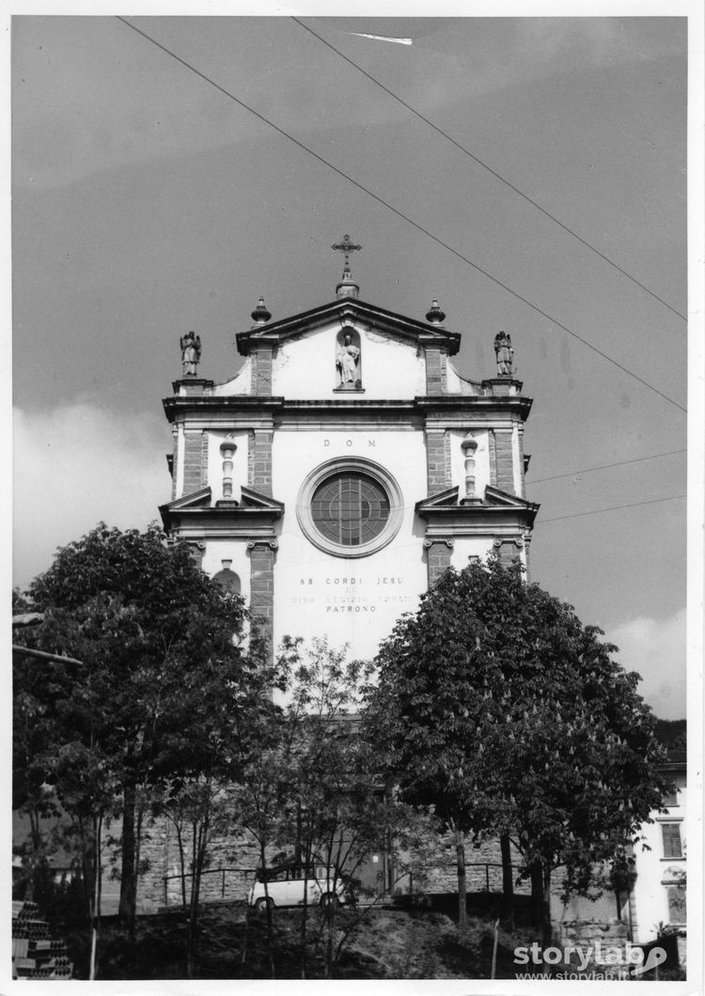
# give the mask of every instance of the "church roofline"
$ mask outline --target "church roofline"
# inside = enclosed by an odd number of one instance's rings
[[[459,351],[461,334],[434,325],[413,319],[361,301],[356,298],[343,298],[290,317],[235,334],[238,351],[243,355],[248,355],[252,347],[259,343],[268,343],[274,345],[305,330],[322,326],[337,318],[354,320],[358,318],[370,323],[379,329],[412,339],[424,345],[444,345],[452,356]]]

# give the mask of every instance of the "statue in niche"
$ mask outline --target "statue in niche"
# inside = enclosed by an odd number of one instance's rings
[[[496,336],[494,340],[494,348],[496,357],[498,377],[513,376],[513,358],[514,352],[511,343],[511,338],[505,331],[500,331]]]
[[[201,343],[200,336],[196,335],[192,330],[180,338],[180,345],[182,352],[183,376],[196,376],[198,363],[200,362],[201,350]]]
[[[336,366],[340,375],[340,386],[352,388],[359,387],[360,381],[359,370],[360,350],[354,343],[351,331],[344,331],[343,340],[338,349],[336,359]]]

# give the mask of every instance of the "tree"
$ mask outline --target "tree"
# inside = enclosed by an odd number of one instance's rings
[[[198,569],[185,544],[168,545],[158,527],[123,532],[100,525],[89,534],[59,550],[51,567],[29,587],[33,605],[44,613],[44,620],[25,639],[41,649],[68,654],[82,662],[77,665],[39,664],[52,686],[51,694],[34,681],[32,693],[51,725],[55,744],[75,743],[99,753],[120,788],[119,797],[122,820],[120,914],[133,930],[139,857],[136,809],[137,790],[158,784],[165,778],[193,771],[193,757],[202,757],[207,745],[218,739],[217,726],[225,720],[228,701],[239,695],[249,696],[261,693],[257,661],[247,656],[233,640],[242,629],[244,617],[242,600],[227,593]]]
[[[609,658],[616,648],[601,642],[598,628],[582,625],[571,608],[523,579],[519,566],[505,568],[493,557],[485,564],[475,563],[459,573],[450,569],[424,597],[417,613],[402,618],[379,652],[380,682],[374,698],[380,729],[393,750],[395,772],[406,799],[435,806],[437,814],[456,835],[460,930],[465,924],[464,834],[509,834],[522,852],[540,913],[545,943],[549,943],[551,872],[562,866],[565,890],[585,890],[596,862],[610,859],[619,845],[631,839],[659,802],[663,784],[656,768],[663,756],[654,736],[654,716],[635,691],[639,676],[626,673]]]
[[[358,888],[361,866],[371,852],[385,850],[406,840],[424,822],[388,790],[385,759],[369,737],[361,710],[372,669],[369,663],[346,660],[346,650],[331,648],[325,640],[315,639],[305,646],[301,639],[285,638],[277,663],[281,705],[266,721],[258,748],[242,766],[234,817],[258,843],[262,872],[277,859],[291,864],[304,882],[300,932],[300,976],[308,976],[307,953],[312,938],[321,943],[324,977],[331,978],[348,938],[366,911],[346,916],[346,930],[339,930],[338,889],[343,884],[350,895]],[[322,895],[322,910],[309,910],[307,882],[316,880]],[[271,972],[275,973],[271,905],[266,903]],[[388,883],[382,880],[368,892],[378,898]]]

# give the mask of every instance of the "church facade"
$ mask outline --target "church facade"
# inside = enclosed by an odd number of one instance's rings
[[[345,266],[333,301],[300,314],[274,321],[260,298],[251,327],[235,336],[243,362],[236,374],[220,383],[198,377],[201,341],[191,333],[182,339],[183,374],[163,404],[173,432],[172,499],[160,509],[165,528],[172,537],[187,540],[204,571],[243,596],[273,655],[284,636],[327,637],[332,646],[348,645],[351,656],[370,659],[401,613],[415,610],[419,597],[449,565],[459,569],[495,550],[505,560],[519,559],[527,567],[532,526],[539,507],[525,498],[523,432],[532,405],[513,376],[511,342],[502,332],[496,338],[497,373],[485,379],[466,379],[453,365],[462,337],[444,325],[445,317],[435,301],[422,321],[363,302],[349,267],[349,252],[356,248],[345,238]]]

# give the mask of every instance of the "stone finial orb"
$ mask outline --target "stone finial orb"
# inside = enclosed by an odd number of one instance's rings
[[[252,319],[254,320],[256,324],[266,324],[272,317],[265,305],[264,298],[260,297],[256,308],[251,314]]]
[[[445,313],[440,308],[437,299],[433,299],[430,310],[426,314],[426,320],[431,324],[442,324],[446,317]]]

